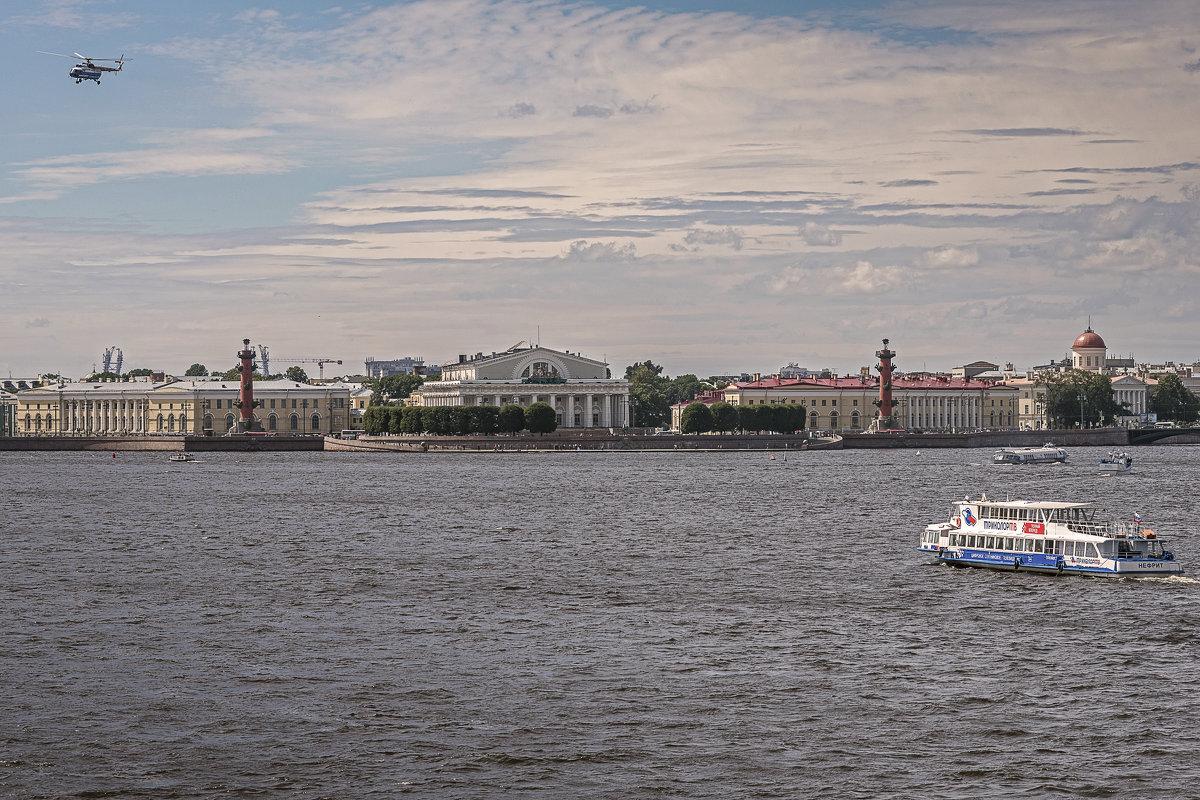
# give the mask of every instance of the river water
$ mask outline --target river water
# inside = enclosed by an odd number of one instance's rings
[[[767,453],[204,454],[197,463],[172,464],[160,453],[0,453],[0,796],[18,798],[502,798],[801,798],[1200,797],[1200,551],[1194,526],[1200,445],[1137,448],[1133,475],[1100,477],[1100,449],[1074,448],[1066,466],[993,468],[988,450],[867,451]],[[951,499],[982,490],[994,497],[1095,501],[1166,536],[1189,577],[1123,581],[955,569],[932,563],[915,549],[923,525],[946,516]]]

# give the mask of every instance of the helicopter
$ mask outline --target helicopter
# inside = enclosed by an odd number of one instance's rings
[[[130,59],[126,59],[123,54],[119,59],[92,58],[76,53],[69,55],[41,51],[37,53],[69,58],[77,58],[82,60],[69,71],[69,77],[74,78],[77,84],[81,83],[85,80],[93,80],[99,86],[101,75],[105,72],[117,72],[121,70],[125,61]],[[99,61],[116,63],[117,67],[99,66],[94,63]]]

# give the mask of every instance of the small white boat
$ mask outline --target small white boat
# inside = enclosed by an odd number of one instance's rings
[[[1091,503],[1028,501],[991,501],[983,494],[977,499],[952,503],[948,520],[926,526],[918,548],[951,565],[1017,571],[1121,577],[1153,577],[1182,574],[1184,569],[1154,530],[1143,528],[1137,513],[1130,521],[1098,520]]]
[[[995,452],[992,459],[994,464],[1031,464],[1065,462],[1068,457],[1066,450],[1051,443],[1047,443],[1040,447],[1001,448]]]
[[[177,452],[179,453],[174,453],[169,456],[169,461],[174,462],[192,462],[196,460],[194,456],[190,453],[184,452]]]
[[[1127,453],[1115,451],[1101,459],[1100,464],[1102,469],[1102,473],[1107,475],[1128,473],[1131,469],[1133,461],[1133,457]]]

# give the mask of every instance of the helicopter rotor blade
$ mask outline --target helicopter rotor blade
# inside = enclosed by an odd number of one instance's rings
[[[60,54],[47,51],[36,51],[37,53],[68,58],[72,58],[76,56],[73,56],[64,54]]]

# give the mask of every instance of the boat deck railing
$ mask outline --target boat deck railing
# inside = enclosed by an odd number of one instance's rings
[[[1068,521],[1060,524],[1064,525],[1068,530],[1075,533],[1111,538],[1143,539],[1140,526],[1136,523],[1130,522],[1098,522]]]

